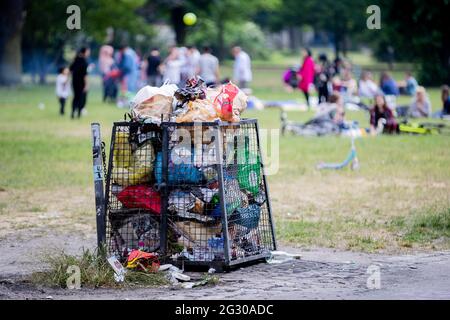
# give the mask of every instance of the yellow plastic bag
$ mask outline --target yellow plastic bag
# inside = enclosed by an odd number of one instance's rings
[[[112,178],[114,182],[124,187],[131,185],[141,184],[150,180],[155,155],[153,147],[150,141],[145,142],[142,146],[133,151],[129,142],[129,133],[125,132],[120,132],[115,135],[115,140],[113,156],[113,163]]]

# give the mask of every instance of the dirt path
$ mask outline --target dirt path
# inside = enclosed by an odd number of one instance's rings
[[[41,268],[38,257],[53,248],[62,248],[69,253],[78,253],[81,247],[94,247],[95,237],[70,237],[56,233],[32,236],[18,235],[0,241],[0,299],[182,299],[396,299],[412,299],[416,298],[431,299],[450,299],[450,252],[437,252],[426,254],[395,256],[375,255],[319,249],[308,251],[292,248],[281,248],[286,251],[302,254],[302,259],[278,264],[267,264],[263,263],[220,275],[220,283],[216,286],[191,289],[157,288],[128,290],[96,289],[66,290],[35,287],[24,281],[22,277]],[[380,289],[367,289],[368,268],[380,268]]]

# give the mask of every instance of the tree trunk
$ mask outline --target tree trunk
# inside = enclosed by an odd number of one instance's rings
[[[223,19],[220,18],[216,20],[217,22],[217,47],[218,49],[217,56],[220,61],[225,57],[225,46],[224,39],[225,27]]]
[[[338,32],[337,31],[334,35],[334,41],[335,57],[336,59],[340,58],[341,45],[341,41],[340,36]]]
[[[23,0],[2,0],[0,6],[0,10],[2,13],[0,17],[0,85],[12,85],[19,84],[21,81],[22,68],[21,53],[21,47],[22,29],[24,20],[23,7]]]
[[[176,41],[178,46],[185,45],[186,31],[186,27],[183,21],[183,16],[185,13],[185,8],[181,6],[176,6],[178,7],[173,7],[170,12],[171,16],[171,20],[176,36]]]

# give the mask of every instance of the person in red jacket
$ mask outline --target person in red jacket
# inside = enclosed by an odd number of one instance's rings
[[[304,48],[306,49],[302,49],[303,64],[298,73],[298,78],[299,80],[298,84],[298,88],[304,93],[305,97],[308,107],[310,106],[309,99],[309,90],[311,85],[313,84],[315,72],[315,65],[310,49]]]

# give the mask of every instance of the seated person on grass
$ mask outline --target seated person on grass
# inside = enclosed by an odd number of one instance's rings
[[[380,83],[380,87],[383,92],[385,95],[389,95],[398,96],[399,94],[399,90],[397,85],[394,79],[390,76],[388,72],[383,72],[381,76]]]
[[[370,131],[372,135],[377,135],[377,127],[380,120],[384,118],[385,122],[383,132],[384,133],[393,134],[399,132],[399,127],[394,115],[394,114],[387,104],[384,94],[378,93],[375,97],[375,104],[370,111]]]
[[[447,85],[443,85],[441,91],[441,96],[442,106],[443,104],[442,110],[436,111],[433,115],[434,118],[437,118],[450,117],[450,101],[449,88]]]
[[[358,93],[361,98],[366,98],[373,99],[373,98],[379,90],[379,88],[377,84],[372,80],[372,76],[370,72],[366,71],[364,71],[361,76],[361,78],[358,85],[359,88]]]
[[[429,117],[431,114],[431,105],[429,100],[427,96],[425,88],[421,86],[419,86],[416,91],[416,96],[414,100],[410,106],[409,114],[412,118],[416,118]]]
[[[405,80],[400,82],[399,82],[398,86],[399,86],[400,93],[405,95],[414,96],[418,87],[418,83],[416,79],[412,76],[412,73],[408,71],[405,76]]]

